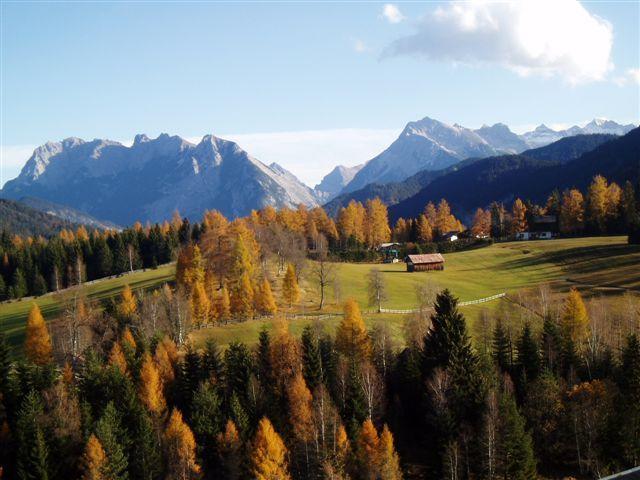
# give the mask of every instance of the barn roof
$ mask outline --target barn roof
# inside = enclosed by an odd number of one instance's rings
[[[439,252],[434,254],[418,254],[408,255],[408,259],[411,263],[416,264],[423,264],[440,263],[444,263],[444,258]]]

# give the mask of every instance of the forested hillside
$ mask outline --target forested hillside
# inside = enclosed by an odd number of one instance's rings
[[[0,231],[5,231],[24,236],[43,236],[48,237],[56,234],[65,229],[75,229],[78,225],[29,207],[23,204],[13,201],[4,199],[0,199]]]

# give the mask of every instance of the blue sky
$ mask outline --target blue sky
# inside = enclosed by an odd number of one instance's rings
[[[518,131],[543,122],[550,126],[583,123],[597,116],[636,124],[640,116],[640,8],[638,2],[581,2],[564,0],[551,2],[487,3],[264,3],[2,3],[2,180],[14,177],[37,144],[72,136],[128,141],[141,131],[154,136],[164,131],[192,139],[210,133],[236,140],[248,151],[265,162],[277,161],[312,184],[337,163],[352,165],[368,159],[389,144],[407,122],[426,116],[471,127],[503,121]]]

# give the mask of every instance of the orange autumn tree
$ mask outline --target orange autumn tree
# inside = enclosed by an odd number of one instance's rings
[[[163,386],[159,371],[149,353],[145,353],[143,359],[140,373],[139,396],[142,403],[150,413],[156,416],[160,416],[166,407],[166,403],[163,393]]]
[[[423,214],[418,217],[417,223],[417,231],[418,241],[426,243],[433,241],[433,226],[429,221],[426,215]]]
[[[167,470],[164,478],[171,480],[182,480],[198,478],[201,469],[196,460],[196,442],[192,431],[184,421],[180,411],[174,408],[172,412],[168,423],[163,435],[163,441],[166,457]]]
[[[230,311],[233,316],[239,319],[250,319],[253,315],[254,290],[248,273],[244,272],[241,276],[235,288],[233,289],[230,301]]]
[[[231,304],[230,297],[228,291],[226,287],[222,287],[219,294],[215,300],[215,318],[218,322],[222,321],[226,321],[230,318],[231,314]]]
[[[34,303],[31,308],[28,316],[25,335],[26,335],[24,347],[25,355],[29,361],[37,365],[45,365],[51,362],[52,358],[52,346],[51,341],[47,327],[39,307]]]
[[[379,471],[377,478],[380,480],[402,480],[402,471],[400,467],[399,457],[394,447],[393,437],[387,425],[385,424],[379,439],[377,462]]]
[[[226,424],[224,432],[218,434],[216,438],[222,466],[224,473],[224,478],[231,480],[240,479],[242,471],[242,443],[236,425],[232,420],[228,420]]]
[[[137,345],[135,339],[130,329],[127,326],[122,333],[121,341],[122,345],[125,349],[129,349],[131,351],[136,351]]]
[[[210,312],[211,308],[211,304],[202,282],[198,282],[194,284],[190,300],[190,305],[193,322],[196,327],[201,327],[207,324],[209,321]]]
[[[285,302],[291,307],[293,303],[297,302],[300,297],[300,291],[297,280],[294,266],[291,264],[289,264],[283,280],[283,284],[282,289]]]
[[[512,234],[524,232],[526,231],[528,227],[526,217],[527,209],[523,202],[518,198],[514,201],[512,209],[511,230]]]
[[[120,302],[118,306],[118,312],[122,317],[126,319],[130,319],[137,314],[137,302],[135,297],[129,285],[125,285],[125,286],[121,294]]]
[[[471,229],[472,233],[475,237],[482,237],[490,235],[491,231],[491,215],[490,211],[479,208],[475,212]]]
[[[307,386],[302,373],[298,372],[292,379],[289,384],[287,390],[287,395],[289,406],[289,418],[294,434],[299,441],[306,444],[312,440],[313,434],[313,415],[312,404],[313,398],[311,393]]]
[[[579,343],[587,337],[589,329],[589,319],[586,307],[578,290],[572,287],[565,301],[562,312],[560,324],[563,335],[574,342]]]
[[[159,374],[163,384],[164,385],[170,384],[175,378],[175,373],[173,365],[176,357],[172,356],[175,350],[177,356],[177,350],[174,343],[170,338],[165,336],[162,341],[158,343],[154,356],[154,360],[157,366]]]
[[[270,421],[264,416],[260,421],[253,442],[250,457],[250,461],[251,465],[250,469],[252,478],[256,480],[288,480],[291,478],[288,471],[287,456],[287,450],[281,438],[274,429]]]
[[[336,331],[336,349],[347,358],[362,361],[369,357],[371,350],[371,346],[369,337],[363,321],[359,306],[353,298],[347,300],[344,306],[344,315]]]
[[[363,424],[357,442],[357,458],[360,472],[363,480],[377,480],[378,467],[379,445],[380,439],[371,419],[366,419]]]
[[[107,457],[100,441],[95,435],[91,434],[87,442],[84,453],[81,460],[81,467],[82,473],[81,480],[108,480],[107,469]]]
[[[391,234],[388,218],[388,213],[386,205],[377,197],[371,200],[367,200],[366,205],[366,215],[365,219],[366,231],[366,241],[369,248],[374,248],[385,242],[389,241]]]
[[[128,369],[127,362],[119,342],[115,341],[110,351],[108,361],[108,365],[117,367],[124,375],[128,374]]]
[[[266,277],[264,277],[260,285],[257,293],[255,297],[256,309],[260,314],[265,315],[274,315],[277,311],[277,307],[271,288],[270,284]]]

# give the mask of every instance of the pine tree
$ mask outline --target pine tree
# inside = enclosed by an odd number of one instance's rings
[[[206,341],[202,359],[202,376],[204,379],[212,381],[218,384],[222,384],[222,378],[223,368],[220,351],[218,345],[215,340],[211,339]]]
[[[500,401],[500,418],[498,432],[498,444],[497,449],[498,453],[497,472],[501,477],[516,480],[535,480],[537,476],[531,436],[525,429],[525,420],[518,411],[513,395],[503,394]]]
[[[139,396],[142,403],[150,413],[155,416],[160,416],[164,411],[166,407],[163,391],[163,387],[160,375],[155,363],[149,353],[145,353],[142,360],[142,364],[140,372],[139,391]]]
[[[52,361],[52,349],[50,336],[44,319],[38,306],[34,303],[31,308],[28,316],[25,335],[25,343],[24,348],[27,359],[33,363],[40,366],[48,364]]]
[[[167,469],[165,479],[177,480],[196,479],[200,472],[200,467],[196,461],[196,444],[194,436],[188,425],[184,422],[180,411],[174,408],[169,419],[168,423],[163,435],[163,441],[166,457]]]
[[[282,440],[267,418],[263,417],[260,421],[252,443],[250,462],[251,466],[251,477],[257,480],[288,480],[291,478],[288,472],[287,458],[287,450]]]
[[[385,423],[379,440],[378,455],[377,462],[379,466],[379,474],[377,478],[380,480],[402,480],[402,470],[401,472],[399,457],[394,447],[393,436]]]
[[[106,463],[107,463],[106,454],[98,438],[92,433],[87,442],[81,462],[82,475],[81,480],[107,480]]]
[[[191,410],[191,418],[190,424],[196,437],[197,443],[201,452],[206,453],[201,456],[205,471],[212,470],[215,463],[212,453],[216,450],[216,437],[220,433],[223,426],[222,403],[222,399],[218,393],[217,389],[209,382],[202,382],[193,399]]]
[[[241,276],[235,289],[233,290],[231,298],[231,312],[235,318],[244,320],[249,319],[253,316],[253,311],[254,291],[248,274],[245,271]]]
[[[300,297],[300,291],[297,280],[296,275],[295,269],[293,265],[289,264],[286,271],[283,281],[282,292],[283,290],[283,297],[286,303],[291,307],[294,303],[298,301]]]
[[[122,428],[120,417],[113,402],[109,402],[106,407],[102,416],[96,425],[95,433],[101,444],[105,452],[107,459],[106,468],[107,478],[118,480],[128,480],[128,460],[121,442]]]
[[[622,454],[625,464],[630,466],[637,465],[640,460],[640,342],[637,335],[632,334],[627,337],[621,356],[621,362],[617,377],[617,381],[620,391],[617,406],[617,415],[620,419],[616,424],[620,426],[618,434]]]
[[[336,331],[336,349],[347,358],[353,361],[363,361],[369,358],[371,351],[370,341],[357,302],[353,299],[348,299],[344,306],[344,315]]]
[[[266,277],[263,279],[255,299],[256,303],[256,310],[262,315],[267,315],[271,316],[277,313],[277,307],[271,288],[270,284]]]
[[[323,381],[323,376],[322,359],[318,342],[316,337],[314,334],[311,326],[307,325],[303,330],[301,338],[302,354],[303,372],[305,380],[311,390],[315,390]]]
[[[9,383],[9,376],[11,369],[11,364],[10,347],[6,339],[6,335],[4,332],[0,332],[0,392],[7,392],[8,387]]]
[[[525,374],[527,383],[536,380],[540,371],[540,356],[537,344],[532,335],[530,324],[526,323],[523,329],[522,334],[517,343],[517,362],[521,372]]]
[[[511,368],[511,347],[510,342],[501,320],[498,318],[493,334],[492,357],[493,355],[494,360],[500,369],[504,372],[510,372]]]
[[[16,456],[16,477],[20,480],[49,480],[49,454],[43,431],[39,423],[39,418],[43,413],[42,403],[36,392],[32,391],[25,398],[19,411],[16,426],[17,447]]]
[[[28,294],[28,289],[26,280],[24,275],[21,269],[17,268],[14,272],[11,284],[12,297],[17,299],[18,298],[22,298]]]
[[[561,318],[561,330],[563,335],[566,339],[578,344],[584,340],[588,336],[589,320],[587,311],[578,289],[572,288],[565,300]]]
[[[357,446],[358,470],[363,480],[375,480],[378,478],[379,466],[379,459],[380,439],[371,419],[366,419],[363,424],[358,437]]]

